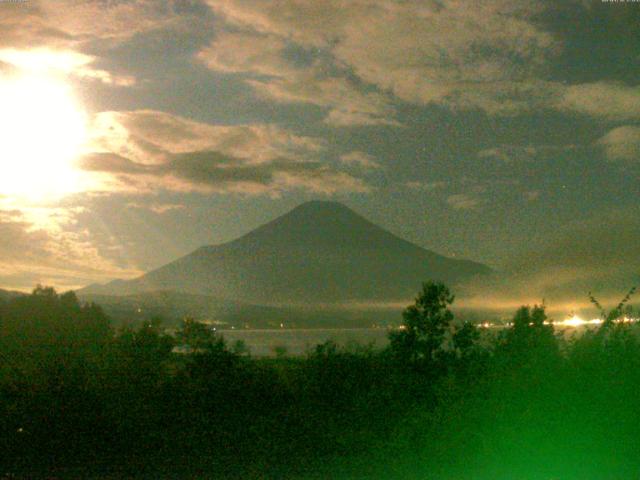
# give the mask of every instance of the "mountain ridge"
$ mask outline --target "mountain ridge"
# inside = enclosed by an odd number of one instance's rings
[[[468,260],[451,259],[416,245],[376,225],[340,202],[316,201],[307,202],[229,242],[201,247],[188,254],[132,280],[116,280],[105,285],[85,287],[78,294],[126,295],[159,290],[169,290],[264,305],[274,305],[304,302],[318,303],[334,302],[395,300],[412,296],[424,279],[440,280],[453,284],[473,276],[488,274],[492,269],[479,263]]]

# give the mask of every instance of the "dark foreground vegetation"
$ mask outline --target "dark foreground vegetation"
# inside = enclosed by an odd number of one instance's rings
[[[73,292],[59,295],[51,288],[37,288],[32,295],[9,299],[0,306],[0,465],[7,478],[228,478],[520,479],[634,479],[640,476],[640,347],[632,325],[614,321],[622,315],[623,303],[607,314],[604,324],[570,340],[561,339],[547,322],[543,307],[518,309],[511,326],[487,339],[471,324],[456,324],[448,307],[454,299],[442,284],[427,283],[416,300],[404,313],[404,328],[391,334],[390,346],[382,352],[363,347],[344,350],[329,342],[318,346],[304,358],[253,359],[239,346],[229,348],[204,325],[186,319],[176,337],[165,336],[156,321],[114,331],[99,306],[79,304]],[[175,345],[183,346],[181,354],[172,350]]]

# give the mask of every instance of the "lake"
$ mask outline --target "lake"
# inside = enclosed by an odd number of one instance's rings
[[[303,355],[317,345],[330,339],[340,346],[346,346],[353,342],[363,345],[373,344],[374,348],[382,348],[388,344],[387,335],[389,330],[385,328],[353,328],[351,329],[264,329],[260,330],[246,329],[225,330],[219,331],[225,339],[230,347],[238,340],[242,340],[249,349],[252,356],[270,356],[275,354],[277,348],[285,348],[288,355]]]
[[[388,343],[388,328],[382,327],[379,328],[312,329],[245,329],[223,330],[218,331],[225,339],[231,348],[237,340],[242,340],[249,349],[251,356],[275,356],[277,348],[283,348],[287,355],[303,355],[319,344],[331,340],[341,347],[354,343],[364,346],[372,344],[375,349],[384,348]],[[568,340],[572,335],[596,327],[592,325],[575,325],[564,322],[558,322],[555,326],[556,333]],[[483,337],[485,341],[489,341],[505,325],[491,325],[489,329],[483,328]]]

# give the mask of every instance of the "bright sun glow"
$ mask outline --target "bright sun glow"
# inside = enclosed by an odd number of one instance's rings
[[[44,73],[52,71],[58,71],[66,73],[74,72],[87,66],[93,61],[93,57],[75,52],[71,51],[54,51],[47,49],[34,49],[28,50],[6,49],[0,49],[0,60],[16,67],[23,71]]]
[[[73,163],[80,153],[86,138],[86,118],[75,101],[69,86],[53,77],[41,76],[24,76],[0,79],[0,194],[30,199],[39,199],[71,193],[78,188],[79,172],[73,168]]]

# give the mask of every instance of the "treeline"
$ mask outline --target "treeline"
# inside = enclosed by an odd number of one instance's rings
[[[15,478],[224,478],[573,479],[638,478],[640,471],[640,349],[634,325],[620,321],[628,297],[610,312],[602,312],[605,323],[568,340],[557,334],[541,306],[519,308],[509,327],[493,335],[469,323],[457,324],[449,308],[455,298],[443,284],[426,283],[413,304],[403,312],[403,327],[390,335],[389,347],[381,351],[366,347],[341,348],[330,342],[319,345],[304,358],[253,359],[240,344],[230,347],[205,325],[186,319],[175,336],[164,335],[161,323],[155,322],[114,330],[100,306],[80,304],[73,293],[57,294],[53,289],[37,287],[31,295],[8,299],[0,307],[0,473]]]

